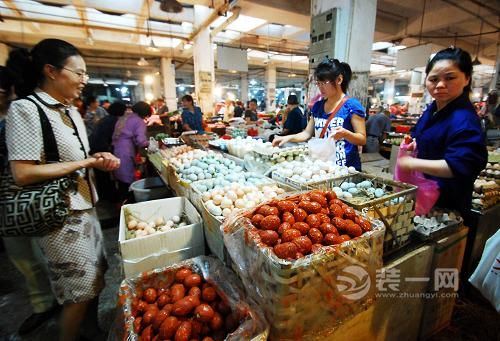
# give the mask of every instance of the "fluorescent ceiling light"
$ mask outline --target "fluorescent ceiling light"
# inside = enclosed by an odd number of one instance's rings
[[[227,27],[227,29],[242,32],[246,32],[251,31],[256,28],[266,23],[266,20],[248,16],[242,15],[240,14],[238,18]]]
[[[372,50],[380,50],[388,48],[393,46],[393,43],[389,42],[376,42],[372,44]]]

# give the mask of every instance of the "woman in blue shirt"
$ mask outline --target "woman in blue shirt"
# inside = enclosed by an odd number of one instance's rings
[[[315,103],[311,110],[311,117],[304,131],[300,133],[292,135],[277,137],[273,140],[273,145],[282,145],[288,142],[303,142],[314,136],[319,138],[331,113],[336,109],[338,105],[342,105],[334,117],[330,121],[323,137],[326,138],[333,138],[336,142],[336,164],[343,166],[351,166],[361,171],[361,163],[357,147],[366,144],[365,118],[365,110],[362,106],[359,101],[353,98],[344,98],[352,75],[351,67],[346,63],[342,63],[335,59],[329,59],[320,63],[315,70],[316,83],[320,91],[323,98]]]
[[[194,106],[194,102],[192,96],[188,95],[184,95],[181,100],[183,107],[183,111],[181,115],[182,119],[182,125],[184,131],[190,131],[195,130],[199,133],[203,133],[202,121],[203,123],[203,115],[200,108],[196,106]]]
[[[472,196],[473,184],[482,169],[486,166],[487,158],[487,152],[485,142],[480,123],[473,106],[469,99],[470,85],[472,73],[472,62],[469,53],[458,48],[448,48],[438,52],[426,66],[426,85],[427,89],[434,100],[425,111],[416,126],[413,134],[418,152],[418,159],[408,156],[400,159],[398,163],[403,170],[412,171],[420,171],[428,178],[438,182],[440,190],[440,196],[436,205],[443,208],[454,209],[459,211],[466,222],[469,218]]]

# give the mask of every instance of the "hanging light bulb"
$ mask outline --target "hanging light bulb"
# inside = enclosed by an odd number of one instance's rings
[[[151,38],[149,46],[146,49],[147,51],[152,52],[158,52],[159,50],[159,49],[155,44],[153,40],[153,38]]]
[[[141,57],[137,63],[138,66],[145,66],[149,65],[148,61],[143,57]]]

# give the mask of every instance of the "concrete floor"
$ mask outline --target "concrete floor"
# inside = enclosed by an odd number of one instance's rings
[[[5,252],[0,252],[0,341],[9,340],[34,340],[38,341],[57,340],[58,331],[57,326],[57,317],[53,318],[30,334],[22,337],[17,334],[17,330],[22,323],[31,313],[31,307],[28,299],[23,276],[8,259]],[[118,246],[118,212],[116,205],[101,203],[98,207],[98,213],[102,225],[109,268],[105,275],[106,285],[99,297],[98,315],[100,328],[104,331],[109,331],[114,320],[118,289],[122,279]],[[99,338],[93,337],[92,340],[105,339],[105,335]]]

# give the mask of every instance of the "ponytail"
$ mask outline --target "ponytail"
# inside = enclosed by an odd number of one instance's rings
[[[352,76],[352,72],[350,67],[348,63],[341,62],[337,59],[330,59],[326,58],[316,67],[315,74],[315,78],[320,81],[327,81],[336,82],[338,77],[342,74],[342,81],[340,85],[343,92],[346,93]]]

